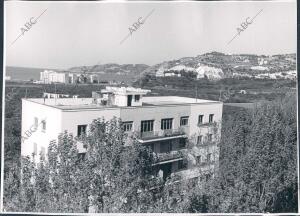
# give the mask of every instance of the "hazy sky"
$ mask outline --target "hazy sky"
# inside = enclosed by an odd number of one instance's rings
[[[274,2],[270,1],[250,2],[142,2],[116,2],[112,3],[98,2],[29,2],[5,1],[5,13],[6,65],[11,66],[51,68],[63,69],[75,66],[114,63],[124,64],[129,63],[135,64],[140,63],[151,65],[164,61],[197,55],[213,51],[228,53],[264,54],[268,55],[290,53],[296,53],[296,1]],[[121,44],[122,39],[129,34],[129,27],[141,17],[146,17],[154,8],[154,11],[144,24],[138,29]],[[237,32],[237,28],[249,17],[254,17],[262,8],[263,10],[244,31],[229,44],[228,43]],[[10,44],[22,33],[21,29],[32,17],[37,18],[46,8],[47,10],[28,31],[23,34],[15,43]]]

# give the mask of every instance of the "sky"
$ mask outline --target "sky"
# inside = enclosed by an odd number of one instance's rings
[[[191,57],[214,51],[230,54],[262,54],[266,55],[296,53],[297,31],[296,1],[268,1],[230,2],[226,1],[220,2],[197,2],[193,1],[185,2],[172,1],[166,2],[40,2],[18,1],[5,1],[5,62],[7,66],[64,69],[77,66],[112,63],[125,64],[144,64],[151,65],[184,57]],[[232,42],[227,44],[238,32],[237,28],[241,28],[242,23],[250,20],[257,14],[255,18]],[[151,15],[138,28],[134,29],[133,24],[142,20],[152,11]],[[23,26],[28,22],[33,21],[41,15],[30,28]],[[121,42],[128,34],[126,41]]]

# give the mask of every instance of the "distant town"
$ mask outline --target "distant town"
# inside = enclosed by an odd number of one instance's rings
[[[143,64],[107,64],[88,66],[73,67],[66,70],[42,69],[32,69],[31,79],[19,77],[18,68],[7,66],[6,80],[17,80],[30,81],[34,83],[41,84],[57,83],[74,84],[84,83],[113,85],[126,84],[130,84],[134,81],[146,75],[158,77],[182,77],[188,75],[197,79],[206,78],[212,80],[218,80],[226,78],[236,78],[271,79],[288,79],[295,80],[297,75],[296,68],[296,54],[274,55],[269,56],[263,55],[254,55],[242,54],[238,55],[225,54],[217,52],[213,52],[193,57],[185,57],[177,60],[167,61],[151,66]]]

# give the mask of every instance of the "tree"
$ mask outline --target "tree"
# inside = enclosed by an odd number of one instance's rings
[[[152,193],[150,189],[150,181],[152,177],[152,164],[154,161],[153,154],[144,146],[138,142],[135,137],[128,139],[122,128],[122,122],[115,118],[110,121],[106,122],[102,119],[94,120],[90,127],[90,133],[77,139],[65,132],[59,136],[57,143],[51,142],[49,146],[46,160],[44,155],[40,155],[40,159],[38,163],[31,161],[29,157],[23,159],[21,179],[10,175],[6,177],[7,184],[12,184],[15,188],[6,187],[6,194],[5,205],[7,211],[56,212],[146,212],[151,204]],[[86,153],[80,155],[77,148],[78,141],[83,142],[86,149]],[[16,191],[17,195],[10,194]],[[131,140],[130,145],[126,142]],[[21,193],[17,193],[18,189]]]
[[[239,114],[234,115],[223,123],[222,139],[220,145],[220,168],[216,174],[215,178],[207,184],[206,189],[190,198],[190,208],[194,210],[201,211],[203,202],[203,193],[208,197],[208,212],[296,212],[298,207],[297,204],[297,173],[296,175],[297,159],[297,137],[296,106],[295,95],[287,95],[285,98],[263,104],[254,108],[252,111],[245,111]]]

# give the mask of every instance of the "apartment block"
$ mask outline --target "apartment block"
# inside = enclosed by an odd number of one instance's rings
[[[44,70],[46,71],[40,72],[40,81],[46,84],[53,83],[67,83],[68,81],[68,74],[60,72],[53,71],[49,70]]]
[[[138,88],[126,87],[107,87],[100,91],[92,93],[92,97],[88,98],[30,98],[22,99],[22,136],[27,138],[23,140],[21,151],[23,156],[35,154],[42,152],[46,153],[50,142],[57,139],[60,133],[67,131],[75,136],[79,136],[87,132],[92,121],[98,118],[105,118],[105,120],[109,120],[115,117],[122,119],[124,131],[129,134],[137,134],[139,142],[150,147],[157,158],[157,163],[153,164],[158,175],[166,179],[169,175],[175,174],[185,178],[196,178],[199,174],[199,166],[204,173],[214,168],[218,161],[218,149],[217,144],[220,138],[221,132],[222,111],[223,107],[223,102],[184,97],[172,96],[146,96],[151,91]],[[26,137],[26,132],[34,125],[36,129],[31,135]],[[85,150],[78,141],[78,147],[80,152],[84,153]]]
[[[66,72],[58,71],[60,72],[50,70],[46,70],[41,72],[40,73],[40,82],[45,83],[43,84],[60,83],[70,84],[81,83],[99,83],[100,81],[100,76],[101,75],[92,73],[85,74]]]

